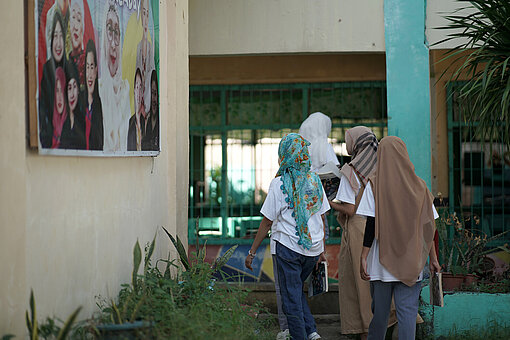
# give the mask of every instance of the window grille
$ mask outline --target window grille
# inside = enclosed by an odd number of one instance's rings
[[[359,125],[371,127],[379,139],[387,134],[386,87],[385,82],[357,82],[289,84],[223,85],[190,86],[190,152],[188,241],[194,244],[197,233],[201,242],[207,239],[208,244],[251,243],[261,220],[260,209],[264,201],[270,182],[278,170],[277,153],[278,143],[283,135],[290,132],[297,132],[302,121],[311,113],[319,111],[329,115],[332,120],[331,142],[342,164],[350,159],[346,156],[344,133],[348,128]],[[328,243],[340,243],[340,229],[334,215],[328,217],[330,232]],[[199,222],[196,229],[197,218]]]
[[[476,123],[468,124],[463,114],[462,104],[458,95],[459,83],[448,86],[448,144],[449,176],[449,207],[450,213],[455,213],[462,216],[467,228],[475,229],[488,236],[494,235],[505,231],[510,230],[510,150],[494,136],[494,140],[492,144],[487,140],[482,140],[476,132]],[[506,237],[495,241],[495,244],[507,242],[510,237],[508,233]],[[501,124],[501,129],[509,129],[508,122]]]

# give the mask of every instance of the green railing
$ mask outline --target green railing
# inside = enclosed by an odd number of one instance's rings
[[[491,143],[487,140],[483,140],[476,134],[474,124],[468,124],[462,112],[462,107],[458,97],[457,91],[459,84],[455,84],[448,87],[448,147],[449,173],[449,212],[461,215],[467,227],[480,231],[489,236],[510,230],[510,150],[496,140]],[[507,242],[510,237],[510,233],[504,238],[495,243]],[[508,121],[506,125],[500,127],[508,129]]]
[[[344,82],[340,83],[317,83],[190,86],[190,124],[189,243],[195,242],[197,218],[199,222],[198,229],[201,243],[207,239],[208,244],[251,243],[261,219],[260,210],[270,183],[277,170],[277,149],[280,138],[286,133],[298,130],[301,123],[310,113],[318,111],[328,114],[332,120],[331,142],[342,164],[349,159],[342,147],[345,130],[353,126],[362,125],[371,127],[379,139],[387,134],[386,87],[385,82]],[[334,217],[331,213],[328,218],[330,229],[329,243],[340,243],[340,229]]]

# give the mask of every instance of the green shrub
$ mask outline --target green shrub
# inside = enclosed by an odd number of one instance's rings
[[[275,334],[269,333],[271,318],[260,319],[257,315],[265,312],[260,305],[250,306],[246,305],[248,293],[239,285],[215,285],[214,273],[227,261],[235,248],[231,249],[213,265],[205,262],[205,246],[194,256],[192,262],[183,252],[184,248],[178,239],[170,238],[180,254],[180,261],[187,270],[183,270],[173,261],[161,259],[152,264],[151,260],[155,239],[146,249],[143,275],[137,275],[141,254],[138,241],[133,252],[134,259],[133,278],[131,284],[123,284],[116,301],[99,304],[101,312],[97,321],[101,323],[122,323],[142,320],[150,322],[153,326],[150,332],[157,339],[179,338],[194,339],[256,339],[273,338]],[[158,268],[158,264],[164,267],[164,271]]]

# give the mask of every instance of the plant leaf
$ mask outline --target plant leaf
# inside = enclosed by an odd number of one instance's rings
[[[187,270],[191,269],[190,268],[189,260],[184,247],[178,236],[177,237],[177,241],[168,231],[165,227],[162,227],[170,239],[177,251],[180,257],[181,262],[185,268]]]
[[[200,250],[198,252],[198,260],[202,262],[205,260],[206,254],[206,248],[207,240],[205,240],[204,244]]]
[[[133,310],[132,315],[131,313],[130,321],[133,322],[134,322],[137,314],[140,308],[145,300],[147,296],[148,295],[143,295],[139,302],[138,302]]]
[[[117,318],[115,322],[115,323],[120,324],[124,323],[123,322],[120,312],[114,301],[112,299],[111,304],[112,308],[114,313],[112,314]]]
[[[36,307],[35,300],[32,288],[31,291],[30,298],[29,302],[31,311],[30,329],[29,327],[30,332],[30,336],[32,340],[34,340],[38,339],[38,324],[36,314]]]
[[[74,322],[82,307],[78,307],[68,318],[59,333],[57,337],[57,340],[61,340],[66,339],[71,330],[72,325]]]
[[[155,235],[150,245],[147,253],[145,258],[144,269],[144,275],[146,275],[149,267],[151,257],[152,257],[155,247],[156,235]]]
[[[132,280],[132,284],[135,290],[137,289],[137,278],[138,272],[141,262],[141,249],[138,240],[137,240],[134,247],[133,252],[133,265]]]

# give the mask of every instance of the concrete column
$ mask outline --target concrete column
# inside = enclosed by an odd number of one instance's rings
[[[429,61],[429,52],[425,35],[425,22],[426,0],[384,0],[384,14],[387,82],[388,134],[400,137],[406,144],[411,160],[415,166],[417,175],[424,179],[430,189],[431,177],[430,108]]]

